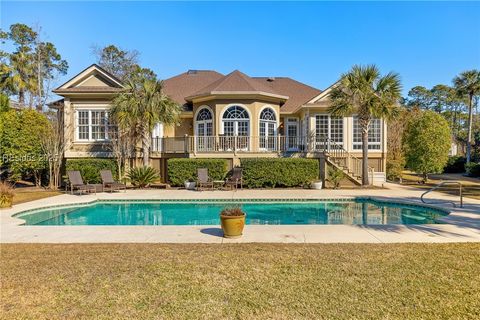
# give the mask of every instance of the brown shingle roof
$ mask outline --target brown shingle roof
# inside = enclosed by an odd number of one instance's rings
[[[297,111],[301,106],[309,101],[322,92],[321,90],[315,88],[302,83],[287,77],[272,78],[266,77],[252,77],[256,80],[262,82],[266,85],[269,86],[281,94],[290,97],[281,108],[281,112],[290,113]]]
[[[181,74],[168,79],[164,80],[164,92],[171,98],[182,106],[188,102],[184,98],[191,95],[195,92],[209,85],[213,82],[219,79],[223,78],[223,75],[215,71],[207,70],[191,70]]]
[[[236,70],[221,78],[216,81],[192,94],[192,96],[198,96],[210,94],[215,93],[230,92],[259,92],[271,94],[276,95],[281,95],[273,88],[265,84],[261,81],[256,80],[237,70]]]
[[[181,105],[187,106],[187,97],[198,96],[215,92],[262,92],[279,96],[289,97],[281,108],[281,112],[290,113],[297,111],[303,105],[322,92],[322,91],[287,77],[272,78],[270,77],[251,77],[237,70],[225,76],[215,71],[202,70],[196,71],[189,71],[168,79],[164,80],[164,92]]]

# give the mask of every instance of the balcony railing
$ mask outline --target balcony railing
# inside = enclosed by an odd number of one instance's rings
[[[277,135],[272,137],[258,136],[195,136],[152,138],[152,144],[151,148],[152,152],[165,153],[178,153],[191,154],[214,153],[269,153],[279,153],[300,152],[304,153],[323,152],[327,154],[329,160],[355,180],[360,178],[362,173],[362,160],[354,156],[343,148],[343,145],[325,136],[306,136],[290,137]],[[369,167],[370,181],[373,181],[374,169]]]
[[[291,137],[277,135],[269,137],[263,136],[192,136],[176,137],[152,138],[152,145],[151,149],[153,152],[168,153],[241,153],[249,152],[251,153],[274,152],[328,152],[339,153],[343,148],[341,144],[336,143],[329,138],[318,136],[309,137],[305,136],[299,136]]]

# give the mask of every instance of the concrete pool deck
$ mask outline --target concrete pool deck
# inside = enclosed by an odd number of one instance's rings
[[[204,191],[200,192],[183,190],[130,190],[126,192],[108,193],[99,193],[95,195],[75,195],[65,194],[17,205],[9,209],[2,209],[0,215],[0,243],[227,243],[250,242],[293,243],[390,243],[423,242],[427,243],[440,242],[480,242],[480,200],[464,198],[464,208],[454,208],[446,201],[453,201],[458,204],[458,197],[435,192],[428,195],[428,202],[443,202],[434,206],[450,210],[451,214],[441,219],[446,224],[421,225],[246,225],[242,239],[225,239],[219,226],[43,226],[22,226],[23,220],[11,216],[26,210],[57,205],[66,205],[74,203],[86,203],[97,200],[118,200],[141,199],[150,200],[173,199],[178,200],[201,199],[307,199],[327,199],[357,197],[370,197],[381,200],[407,201],[411,203],[421,203],[419,198],[423,191],[410,187],[391,184],[386,184],[384,189],[320,190],[297,189],[251,190],[227,191]]]

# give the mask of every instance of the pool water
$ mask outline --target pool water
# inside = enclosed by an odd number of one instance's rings
[[[222,209],[233,205],[240,206],[247,215],[246,224],[263,225],[280,225],[338,224],[357,225],[407,224],[434,224],[438,218],[447,214],[445,212],[421,206],[379,202],[368,199],[356,199],[337,201],[285,201],[225,202],[177,202],[167,201],[148,202],[128,201],[121,202],[99,201],[92,204],[73,207],[53,208],[23,213],[16,216],[25,220],[27,225],[176,225],[219,225],[219,214]]]

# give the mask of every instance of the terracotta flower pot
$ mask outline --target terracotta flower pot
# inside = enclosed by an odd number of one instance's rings
[[[221,222],[221,226],[224,234],[224,237],[229,238],[237,238],[242,236],[244,227],[245,225],[245,221],[246,215],[244,214],[241,216],[220,215]]]

